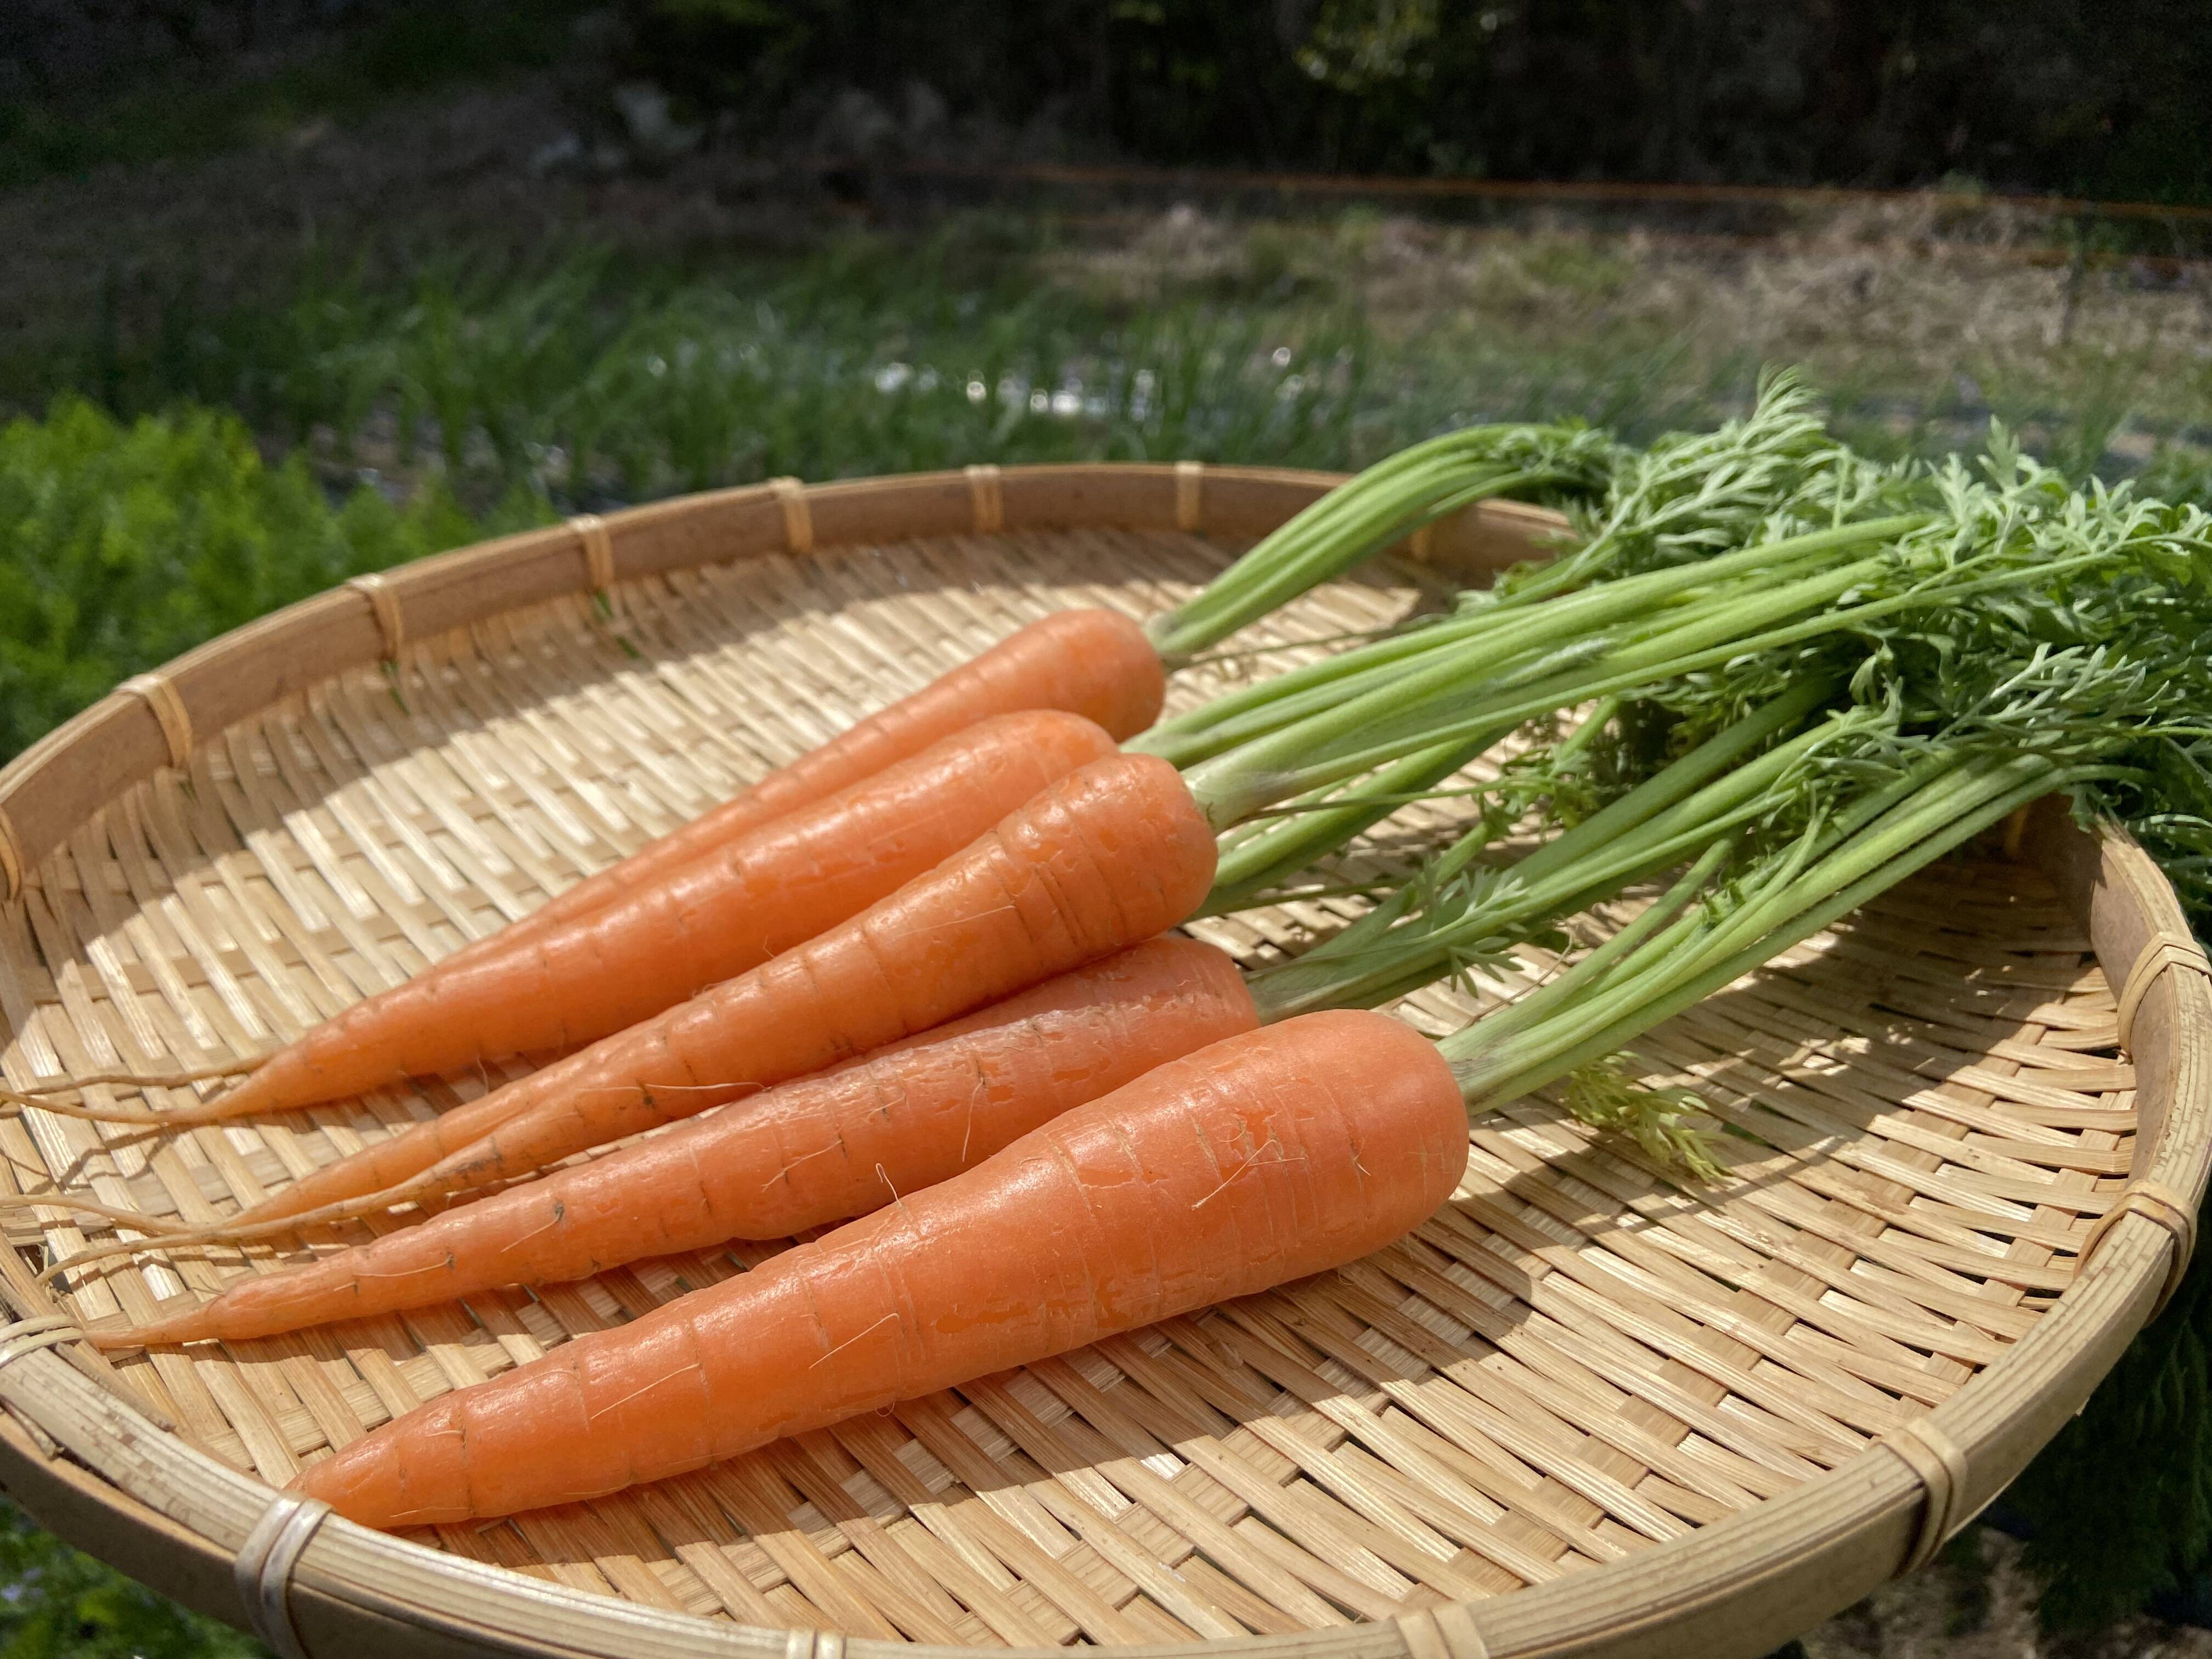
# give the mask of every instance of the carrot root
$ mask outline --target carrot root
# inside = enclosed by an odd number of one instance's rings
[[[228,1092],[192,1106],[164,1109],[143,1107],[97,1106],[55,1099],[51,1097],[102,1086],[130,1088],[180,1088],[203,1082],[252,1075],[273,1056],[263,1054],[194,1069],[143,1073],[110,1072],[15,1088],[0,1088],[0,1104],[22,1109],[35,1109],[82,1121],[163,1127],[187,1127],[198,1122],[216,1121]]]
[[[276,1055],[219,1103],[225,1115],[283,1111],[420,1076],[453,1074],[486,1061],[576,1048],[623,1030],[833,928],[935,866],[1058,780],[1115,751],[1111,736],[1083,715],[1034,709],[983,719],[872,776],[713,848],[653,886],[576,921],[538,930],[512,951],[443,962],[327,1019]]]
[[[300,1267],[241,1276],[210,1301],[94,1339],[107,1346],[264,1337],[317,1323],[434,1305],[501,1285],[569,1282],[649,1256],[714,1248],[734,1239],[775,1239],[866,1212],[956,1175],[1040,1125],[1170,1061],[1256,1026],[1259,1014],[1234,961],[1209,945],[1173,936],[1156,939],[848,1066],[807,1078],[589,1164],[518,1185]]]
[[[1022,628],[918,691],[867,718],[722,805],[556,895],[537,911],[446,958],[456,966],[484,959],[561,926],[595,914],[655,884],[736,837],[848,788],[992,715],[1031,710],[1059,710],[1091,720],[1119,743],[1154,722],[1164,700],[1164,669],[1139,623],[1100,607],[1054,612]]]
[[[660,1015],[303,1179],[246,1213],[256,1223],[398,1188],[409,1198],[478,1189],[528,1176],[571,1156],[867,1054],[1146,939],[1186,919],[1206,896],[1216,864],[1214,836],[1179,773],[1156,757],[1115,753],[1062,778],[976,840],[896,893],[815,939]]]
[[[434,1400],[301,1471],[295,1486],[360,1523],[385,1528],[460,1522],[591,1498],[700,1468],[776,1440],[1344,1264],[1418,1226],[1451,1192],[1465,1167],[1468,1138],[1456,1079],[1433,1045],[1385,1015],[1329,1011],[1235,1037],[1164,1066],[1024,1136],[974,1169],[623,1326],[586,1334],[501,1376]]]
[[[149,1216],[130,1209],[66,1194],[0,1194],[0,1211],[43,1209],[62,1211],[106,1219],[149,1233],[183,1234],[196,1231],[190,1224],[173,1221],[165,1217]]]

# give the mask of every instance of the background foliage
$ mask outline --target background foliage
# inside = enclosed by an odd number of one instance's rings
[[[1961,172],[2001,186],[2138,199],[2212,202],[2212,25],[2196,0],[2016,0],[2001,8],[1965,0],[953,0],[921,9],[872,0],[628,0],[634,66],[750,125],[769,126],[817,88],[849,83],[894,101],[917,79],[937,89],[955,113],[983,112],[1019,127],[1044,117],[1073,138],[1151,160],[1526,178],[1594,178],[1913,185]]]
[[[2194,0],[614,0],[590,19],[588,50],[617,74],[649,78],[738,137],[808,136],[842,92],[858,88],[896,112],[923,86],[954,123],[988,121],[1066,152],[1157,161],[1515,178],[1657,179],[1911,187],[1961,174],[1999,188],[2179,203],[2212,203],[2212,16]],[[213,148],[310,109],[356,109],[378,96],[561,58],[586,0],[486,0],[462,6],[382,0],[21,0],[0,10],[0,181],[109,159]],[[336,31],[341,51],[309,59],[297,44]],[[151,75],[159,95],[128,88]]]
[[[217,1621],[188,1612],[58,1540],[35,1526],[15,1504],[0,1497],[0,1659],[254,1659],[266,1650]]]
[[[246,428],[232,414],[195,409],[124,425],[88,402],[67,398],[42,422],[20,418],[0,429],[0,756],[11,753],[131,673],[155,665],[216,634],[361,573],[472,538],[476,527],[441,490],[426,491],[403,512],[366,487],[334,506],[300,460],[265,466]]]

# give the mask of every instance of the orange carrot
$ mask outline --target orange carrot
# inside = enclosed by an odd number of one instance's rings
[[[994,714],[1054,709],[1089,719],[1119,741],[1142,731],[1156,719],[1164,701],[1164,670],[1139,624],[1115,612],[1086,607],[1054,613],[1022,628],[973,659],[774,773],[734,798],[556,896],[538,910],[433,963],[406,987],[417,1006],[436,1006],[456,978],[496,963],[526,977],[536,971],[535,948],[563,930],[671,880],[700,860],[792,813],[863,781]],[[82,1081],[174,1085],[276,1068],[276,1076],[231,1091],[201,1111],[161,1115],[142,1109],[94,1109],[55,1103],[57,1113],[111,1121],[185,1124],[307,1103],[330,1096],[295,1098],[280,1085],[286,1076],[302,1081],[292,1048],[265,1059],[167,1073],[118,1073]]]
[[[580,1167],[557,1171],[293,1270],[242,1277],[210,1302],[94,1340],[111,1348],[261,1337],[336,1320],[434,1305],[496,1285],[566,1283],[646,1257],[709,1248],[733,1239],[774,1239],[866,1212],[958,1174],[1050,1119],[1126,1085],[1156,1066],[1256,1026],[1257,1011],[1233,960],[1211,945],[1168,936],[1144,943],[846,1067],[795,1081]]]
[[[1164,672],[1140,624],[1115,611],[1086,607],[1056,612],[1023,627],[974,658],[763,779],[739,794],[555,896],[532,914],[444,958],[441,968],[501,954],[557,925],[605,909],[752,830],[859,782],[993,714],[1052,708],[1085,716],[1121,742],[1152,725],[1164,699]]]
[[[308,1176],[235,1218],[242,1225],[310,1213],[374,1193],[386,1204],[476,1188],[531,1174],[569,1156],[852,1059],[1151,937],[1188,917],[1208,891],[1217,856],[1213,832],[1176,769],[1158,757],[1116,753],[1060,780],[928,873],[810,942],[663,1013]]]
[[[181,1112],[103,1111],[105,1116],[179,1125],[298,1108],[416,1076],[449,1073],[525,1053],[573,1048],[616,1033],[766,962],[860,912],[957,852],[1054,781],[1115,751],[1112,738],[1086,717],[1041,710],[990,717],[845,789],[733,837],[667,878],[580,919],[537,931],[516,950],[439,967],[352,1006],[274,1055],[234,1089]]]
[[[506,1375],[430,1401],[301,1473],[295,1486],[360,1523],[386,1528],[465,1521],[584,1499],[697,1468],[775,1440],[1337,1266],[1380,1248],[1430,1215],[1455,1187],[1468,1157],[1465,1121],[1455,1073],[1430,1042],[1383,1015],[1328,1011],[1236,1037],[1166,1066],[1024,1136],[975,1169],[620,1328],[587,1334]]]

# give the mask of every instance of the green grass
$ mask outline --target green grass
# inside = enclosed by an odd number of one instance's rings
[[[64,398],[45,420],[19,419],[0,429],[0,757],[11,754],[134,672],[156,665],[210,637],[361,573],[475,538],[485,527],[434,486],[401,509],[364,486],[336,503],[299,460],[269,467],[236,416],[203,409],[122,424],[89,403]],[[510,517],[531,516],[526,501]]]
[[[994,462],[1182,459],[1350,468],[1448,427],[1475,421],[1578,416],[1638,440],[1741,410],[1764,359],[1802,355],[1832,390],[1838,428],[1869,453],[1936,454],[1976,441],[1994,413],[2078,477],[2147,469],[2163,488],[2195,495],[2207,486],[2207,451],[2184,416],[2209,370],[2160,352],[2155,333],[2042,354],[1964,340],[1945,362],[1817,337],[1795,354],[1792,318],[1756,337],[1648,300],[1624,253],[1538,237],[1450,289],[1406,297],[1364,274],[1389,264],[1371,216],[1316,227],[1258,226],[1210,263],[1158,259],[1134,274],[1044,224],[972,216],[924,237],[846,234],[796,254],[726,246],[647,254],[614,246],[548,262],[445,252],[397,275],[319,253],[263,298],[212,302],[189,280],[125,302],[113,281],[52,330],[53,345],[0,363],[0,404],[33,410],[71,390],[130,414],[187,402],[235,409],[269,444],[305,454],[332,477],[362,467],[407,482],[435,472],[479,507],[520,490],[558,507],[598,506],[789,473],[813,478]]]
[[[267,434],[349,460],[376,433],[398,465],[434,456],[455,476],[536,485],[570,498],[633,498],[785,472],[817,477],[997,460],[1259,456],[1322,465],[1351,454],[1372,346],[1358,327],[1334,314],[1273,314],[1192,304],[1121,317],[1056,292],[961,278],[939,258],[858,245],[788,267],[747,263],[712,274],[635,270],[617,252],[587,254],[550,269],[477,277],[456,260],[386,289],[344,274],[312,273],[286,304],[216,316],[167,315],[151,340],[88,362],[86,378],[123,407],[155,407],[179,396],[230,403]]]
[[[625,500],[788,472],[814,477],[998,461],[1200,457],[1337,465],[1355,453],[1374,347],[1357,325],[1330,313],[1290,316],[1192,304],[1125,317],[1053,290],[963,280],[942,260],[868,246],[831,252],[793,268],[747,263],[712,274],[636,270],[617,252],[580,257],[549,270],[476,276],[459,260],[380,289],[357,276],[312,273],[283,305],[200,316],[184,294],[135,342],[111,326],[89,331],[72,379],[118,408],[155,410],[179,398],[234,406],[260,431],[340,464],[438,467],[473,489],[527,486],[563,501]]]

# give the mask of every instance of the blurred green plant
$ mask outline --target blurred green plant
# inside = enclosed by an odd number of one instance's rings
[[[569,48],[569,25],[586,0],[479,0],[466,5],[415,3],[398,6],[331,39],[324,49],[261,64],[245,58],[234,69],[179,59],[178,67],[116,89],[96,100],[0,99],[0,188],[18,187],[50,175],[81,173],[102,164],[204,155],[290,132],[319,119],[345,119],[400,98],[459,82],[489,81],[505,73],[556,64]]]
[[[82,399],[64,398],[43,421],[19,419],[0,429],[0,757],[11,754],[131,673],[155,665],[224,630],[360,574],[476,538],[480,527],[441,488],[427,489],[403,509],[364,486],[335,505],[301,460],[266,465],[246,428],[232,414],[192,410],[124,424]],[[494,515],[502,523],[538,515],[528,498],[518,498]]]
[[[266,1652],[259,1644],[214,1620],[187,1611],[44,1532],[14,1504],[0,1497],[0,1654],[6,1659],[256,1659]]]
[[[235,406],[258,430],[343,462],[415,468],[433,461],[469,491],[524,487],[568,502],[636,498],[789,473],[812,478],[996,462],[1197,458],[1328,465],[1351,459],[1374,349],[1366,331],[1343,312],[1176,303],[1130,313],[1043,284],[967,279],[963,252],[857,241],[790,267],[726,266],[708,274],[644,269],[613,252],[577,256],[549,269],[486,270],[441,260],[401,284],[376,284],[356,270],[312,270],[286,301],[199,316],[181,287],[156,325],[134,337],[105,322],[91,331],[66,379],[120,409],[159,409],[179,398]]]
[[[2212,1549],[2212,1258],[2200,1252],[2170,1306],[2136,1339],[2078,1415],[2069,1420],[2003,1497],[2006,1504],[2032,1525],[2026,1562],[2047,1581],[2040,1610],[2046,1626],[2066,1631],[2087,1631],[2136,1613],[2154,1596],[2203,1571]]]

